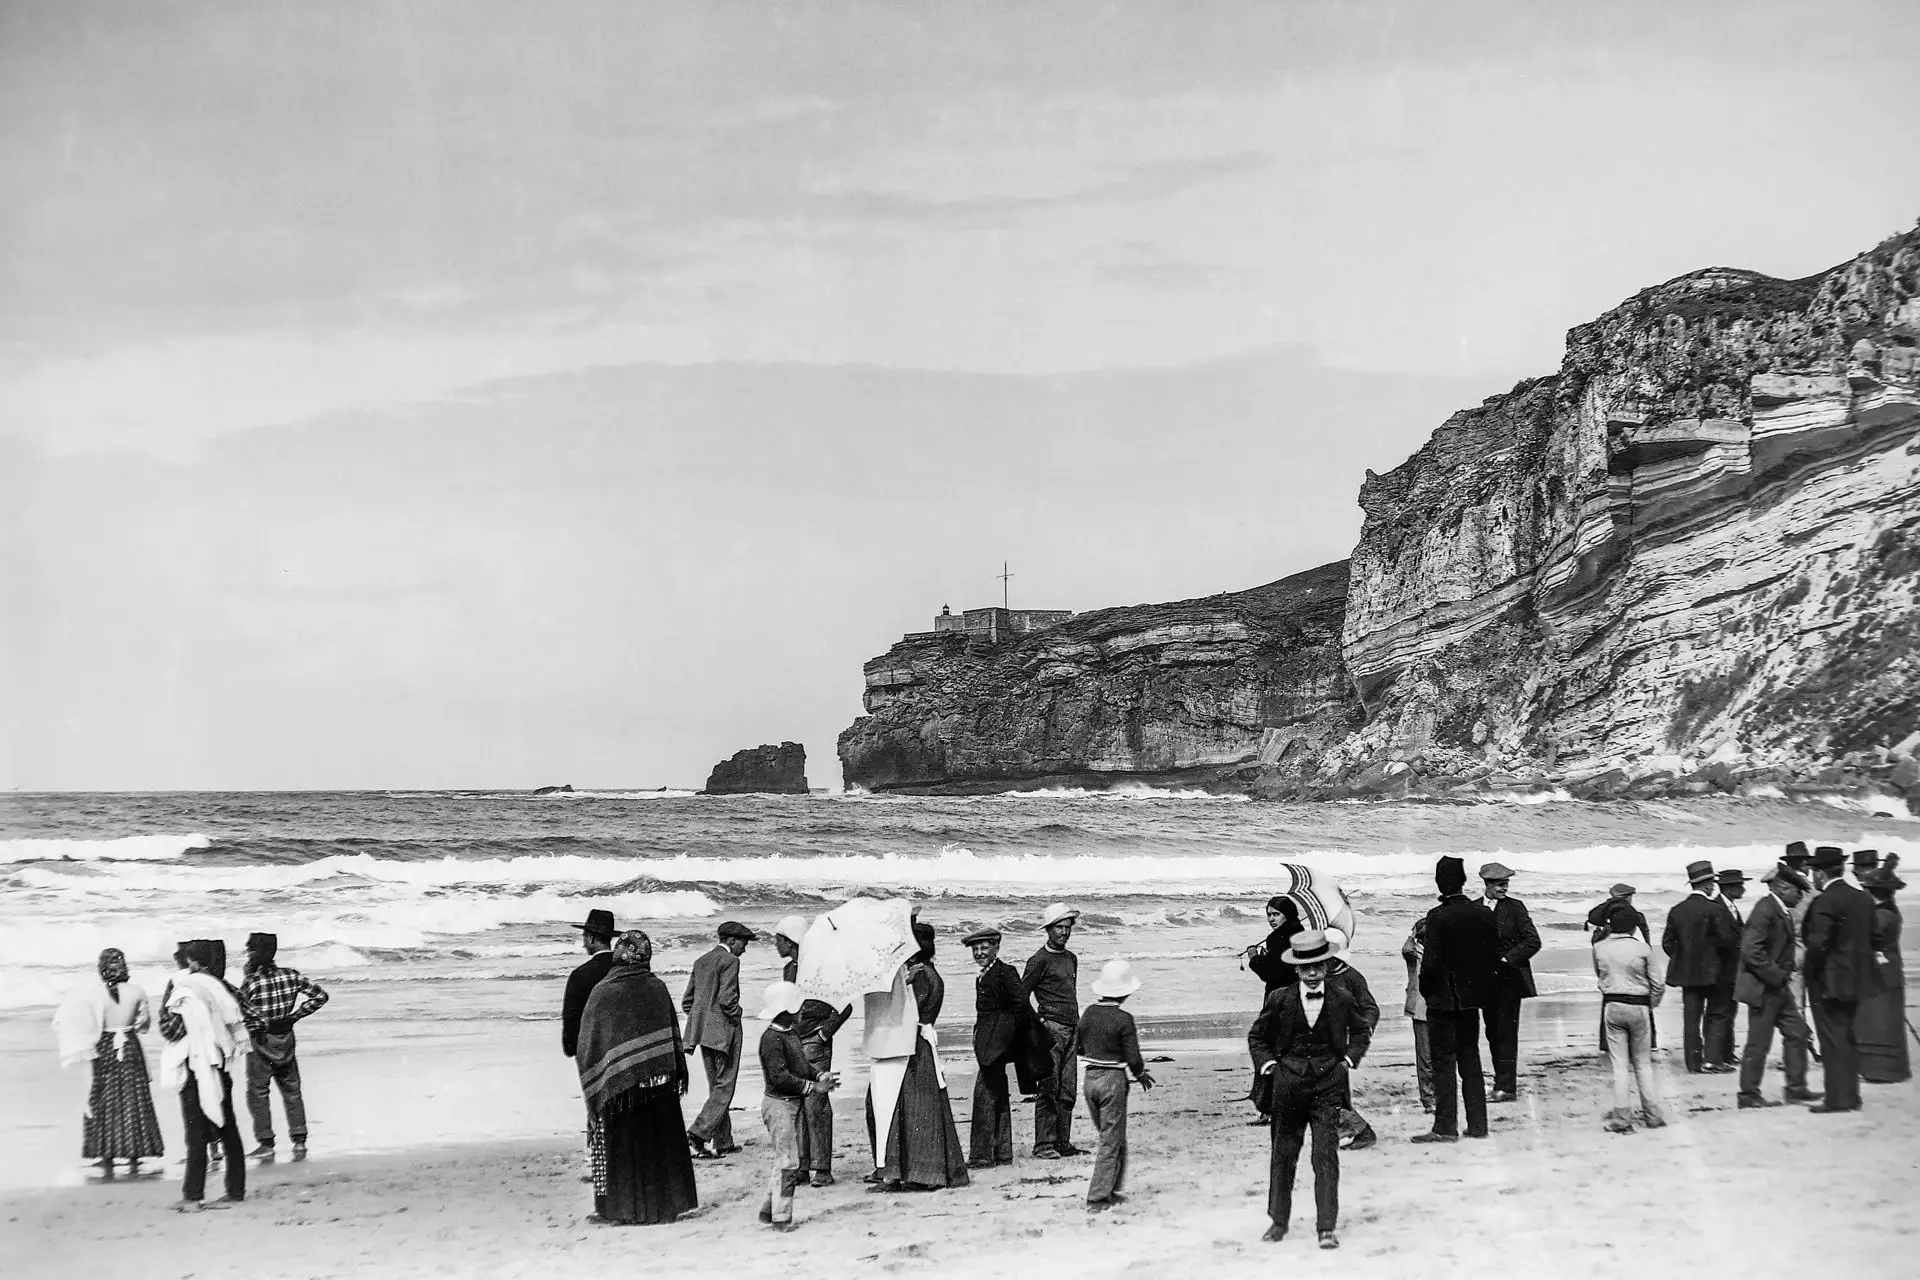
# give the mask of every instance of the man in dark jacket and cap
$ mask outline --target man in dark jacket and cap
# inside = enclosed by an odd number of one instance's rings
[[[1730,982],[1737,976],[1738,938],[1733,915],[1718,894],[1716,874],[1710,862],[1697,861],[1688,865],[1687,876],[1693,891],[1670,910],[1663,934],[1662,948],[1669,958],[1666,982],[1683,990],[1683,1057],[1688,1073],[1725,1073],[1731,1068],[1707,1060],[1707,1047],[1721,1044],[1724,1024],[1733,1017]]]
[[[1500,943],[1500,958],[1495,968],[1493,988],[1484,1008],[1485,1030],[1494,1073],[1494,1086],[1489,1102],[1514,1101],[1517,1091],[1518,1034],[1523,1001],[1537,994],[1529,960],[1541,950],[1541,940],[1524,902],[1508,895],[1513,871],[1497,861],[1484,864],[1479,871],[1484,887],[1484,904],[1492,911]]]
[[[1433,1129],[1412,1139],[1416,1143],[1449,1143],[1458,1140],[1459,1109],[1464,1099],[1468,1137],[1483,1138],[1488,1135],[1485,1081],[1478,1048],[1480,1007],[1494,995],[1494,971],[1501,955],[1499,934],[1492,913],[1465,896],[1466,870],[1461,858],[1441,857],[1434,875],[1442,902],[1428,913],[1425,950],[1421,963],[1419,985],[1426,1002],[1433,1061],[1435,1104]]]
[[[976,1019],[972,1041],[978,1066],[973,1095],[968,1167],[981,1168],[1013,1163],[1013,1134],[1006,1066],[1019,1061],[1027,1040],[1027,1024],[1033,1016],[1019,972],[999,957],[1001,931],[985,927],[962,938],[980,969],[976,989]]]
[[[1853,1023],[1860,1002],[1881,992],[1876,957],[1871,944],[1872,902],[1868,894],[1845,880],[1845,855],[1840,848],[1823,845],[1810,862],[1817,893],[1805,919],[1806,983],[1820,1037],[1825,1099],[1808,1110],[1821,1113],[1853,1111],[1861,1108],[1859,1051]]]

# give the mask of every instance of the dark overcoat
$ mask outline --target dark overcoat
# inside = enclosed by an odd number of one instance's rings
[[[1735,984],[1735,999],[1742,1004],[1758,1007],[1769,992],[1776,992],[1786,986],[1794,969],[1795,936],[1792,919],[1770,892],[1754,904],[1743,929],[1740,947],[1740,971]]]
[[[1843,880],[1835,880],[1817,893],[1802,925],[1806,947],[1805,968],[1809,995],[1831,1000],[1860,1001],[1881,994],[1882,987],[1872,945],[1873,902],[1866,892]]]
[[[1667,984],[1680,987],[1716,986],[1732,983],[1737,976],[1739,941],[1732,915],[1722,902],[1693,892],[1670,909],[1663,933],[1662,948],[1669,958]]]
[[[1541,950],[1541,940],[1524,903],[1511,897],[1496,900],[1491,904],[1499,939],[1502,963],[1496,970],[1496,976],[1505,995],[1531,998],[1537,994],[1534,978],[1531,972],[1530,959]]]
[[[1430,1013],[1481,1008],[1499,995],[1494,973],[1502,954],[1499,933],[1492,913],[1462,894],[1450,895],[1428,913],[1425,952],[1421,962],[1419,986]]]

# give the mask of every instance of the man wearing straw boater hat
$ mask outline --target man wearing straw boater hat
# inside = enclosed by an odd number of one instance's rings
[[[1754,905],[1742,932],[1740,972],[1735,986],[1735,1000],[1748,1008],[1747,1041],[1740,1066],[1738,1108],[1751,1109],[1780,1105],[1763,1097],[1761,1085],[1776,1028],[1782,1036],[1786,1086],[1783,1097],[1792,1102],[1810,1102],[1818,1099],[1806,1086],[1810,1033],[1800,1011],[1790,980],[1795,972],[1794,908],[1811,886],[1782,863],[1761,878],[1770,892]]]
[[[1871,938],[1872,903],[1867,893],[1844,880],[1846,855],[1839,847],[1821,846],[1810,863],[1817,892],[1805,922],[1807,988],[1820,1036],[1825,1100],[1808,1109],[1819,1114],[1860,1110],[1860,1063],[1854,1020],[1860,1002],[1879,993],[1880,983]]]
[[[1719,897],[1716,872],[1708,860],[1689,863],[1686,874],[1692,891],[1669,911],[1661,946],[1669,958],[1666,985],[1683,989],[1683,1057],[1688,1073],[1726,1073],[1730,1068],[1708,1060],[1708,1050],[1721,1043],[1722,1023],[1732,1018],[1729,982],[1737,976],[1738,940],[1731,913]]]
[[[1328,980],[1335,950],[1324,931],[1311,928],[1295,936],[1284,959],[1299,971],[1298,985],[1278,988],[1267,1000],[1247,1036],[1254,1072],[1271,1080],[1270,1109],[1273,1119],[1268,1200],[1269,1227],[1262,1240],[1281,1242],[1288,1232],[1297,1166],[1308,1128],[1312,1130],[1310,1165],[1314,1172],[1317,1238],[1321,1249],[1337,1248],[1339,1160],[1338,1117],[1349,1090],[1347,1075],[1365,1056],[1378,1015],[1377,1003],[1356,1000],[1352,986]]]
[[[697,1158],[718,1158],[740,1150],[733,1137],[729,1111],[737,1084],[743,1046],[743,1031],[739,984],[740,956],[755,938],[753,930],[735,921],[724,921],[717,930],[718,944],[695,961],[681,1006],[687,1017],[684,1048],[690,1054],[699,1049],[709,1086],[709,1096],[688,1130],[689,1144]]]
[[[1077,956],[1066,947],[1080,912],[1064,902],[1050,905],[1041,920],[1046,942],[1029,958],[1022,976],[1023,989],[1036,1006],[1038,1016],[1052,1039],[1047,1076],[1038,1082],[1034,1105],[1034,1155],[1045,1160],[1082,1154],[1070,1141],[1070,1130],[1076,1102],[1078,1066],[1072,1047],[1079,1018],[1077,991]]]
[[[608,975],[613,965],[612,941],[617,932],[612,912],[602,909],[590,909],[584,923],[570,927],[578,929],[582,937],[582,947],[589,958],[571,972],[564,989],[561,1033],[563,1054],[571,1059],[577,1054],[581,1022],[588,999],[596,985]],[[590,1174],[596,1190],[596,1214],[603,1209],[605,1179],[605,1157],[604,1134],[600,1121],[589,1105],[587,1112],[587,1150]]]

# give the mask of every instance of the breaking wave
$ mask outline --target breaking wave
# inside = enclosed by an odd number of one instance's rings
[[[163,834],[129,836],[110,839],[25,838],[0,840],[0,864],[42,861],[160,861],[183,858],[188,851],[209,848],[212,842],[207,835],[194,833],[185,835]]]

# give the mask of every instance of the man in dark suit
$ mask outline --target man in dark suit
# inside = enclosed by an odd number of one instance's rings
[[[686,1133],[695,1155],[707,1158],[723,1156],[740,1150],[733,1138],[729,1111],[736,1087],[743,1046],[742,1013],[739,990],[739,957],[756,935],[739,922],[726,921],[717,929],[718,944],[695,961],[682,1004],[687,1017],[684,1046],[688,1054],[699,1048],[709,1084],[709,1096]]]
[[[1479,1009],[1493,994],[1494,972],[1501,955],[1499,935],[1492,914],[1463,894],[1467,874],[1461,858],[1441,857],[1434,873],[1442,902],[1428,913],[1426,949],[1421,962],[1419,985],[1426,1002],[1433,1063],[1435,1102],[1433,1130],[1410,1139],[1417,1143],[1450,1143],[1458,1140],[1459,1110],[1464,1099],[1468,1138],[1485,1138],[1488,1134],[1484,1075],[1479,1052]]]
[[[1018,1061],[1027,1041],[1026,1024],[1032,1015],[1020,974],[998,956],[1002,934],[998,929],[978,930],[962,939],[980,968],[976,989],[976,1017],[973,1040],[978,1069],[973,1093],[968,1167],[981,1168],[1013,1163],[1013,1132],[1006,1067]]]
[[[1666,982],[1683,990],[1683,1054],[1687,1072],[1726,1073],[1730,1068],[1706,1060],[1706,1046],[1720,1042],[1722,1022],[1732,1018],[1730,988],[1722,985],[1737,974],[1738,940],[1731,913],[1718,896],[1716,875],[1709,861],[1690,863],[1686,872],[1693,892],[1670,909],[1661,946],[1669,958]]]
[[[1295,936],[1284,959],[1298,970],[1298,985],[1279,987],[1269,995],[1247,1038],[1256,1074],[1271,1076],[1271,1111],[1274,1117],[1270,1158],[1269,1213],[1271,1224],[1262,1240],[1276,1242],[1284,1238],[1290,1221],[1292,1193],[1305,1134],[1311,1125],[1317,1232],[1321,1249],[1337,1248],[1339,1156],[1338,1117],[1348,1090],[1347,1072],[1362,1060],[1379,1017],[1378,1007],[1360,976],[1350,969],[1341,981],[1328,975],[1334,952],[1324,931],[1310,929]]]
[[[1512,871],[1496,861],[1482,865],[1479,872],[1485,888],[1483,902],[1493,913],[1502,954],[1495,970],[1492,991],[1484,1010],[1486,1036],[1494,1074],[1494,1087],[1488,1102],[1514,1101],[1517,1091],[1518,1032],[1523,1000],[1537,995],[1529,961],[1541,948],[1541,940],[1523,902],[1508,895]]]
[[[1823,1113],[1854,1111],[1861,1107],[1858,1047],[1853,1022],[1860,1001],[1881,992],[1875,956],[1871,945],[1872,901],[1868,894],[1844,880],[1845,855],[1838,847],[1824,846],[1817,850],[1811,863],[1817,893],[1805,919],[1806,982],[1820,1036],[1825,1100],[1808,1110]]]
[[[1737,954],[1732,972],[1723,979],[1721,1001],[1731,1010],[1718,1042],[1708,1041],[1703,1048],[1706,1061],[1737,1069],[1740,1064],[1735,1042],[1737,1003],[1734,988],[1742,965]],[[1745,896],[1748,877],[1740,869],[1723,869],[1717,872],[1716,885],[1722,903],[1732,918],[1737,946],[1744,932],[1746,918],[1738,904]]]
[[[1782,1035],[1787,1101],[1808,1102],[1818,1098],[1805,1087],[1811,1036],[1798,1008],[1791,981],[1795,966],[1795,937],[1793,910],[1809,884],[1782,864],[1761,879],[1771,892],[1757,902],[1746,920],[1741,938],[1741,963],[1734,994],[1736,1001],[1748,1007],[1748,1036],[1740,1067],[1738,1105],[1743,1110],[1780,1105],[1763,1097],[1760,1088],[1776,1027]]]
[[[564,990],[562,1018],[562,1047],[564,1055],[571,1058],[576,1054],[580,1022],[588,999],[595,985],[606,976],[612,965],[611,942],[616,932],[613,914],[602,908],[588,911],[585,923],[577,927],[582,931],[582,945],[589,958],[570,973]],[[589,1168],[595,1179],[597,1193],[603,1182],[604,1156],[603,1134],[598,1119],[589,1107],[587,1118],[587,1141]],[[602,1197],[596,1193],[596,1213],[600,1211]]]

